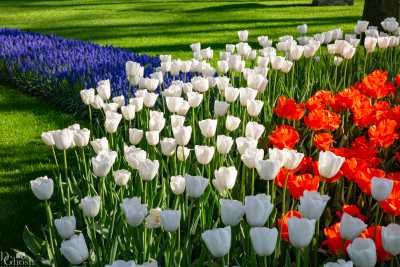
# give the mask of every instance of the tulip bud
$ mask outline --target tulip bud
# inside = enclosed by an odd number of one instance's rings
[[[88,145],[90,137],[90,130],[89,130],[86,128],[82,129],[81,129],[74,131],[73,136],[73,141],[77,147],[84,147]]]
[[[352,240],[358,236],[359,236],[361,232],[365,230],[367,226],[361,219],[354,217],[346,213],[344,213],[341,219],[340,226],[340,235],[343,239],[348,240]]]
[[[95,96],[95,91],[92,87],[91,89],[84,89],[80,91],[80,95],[82,102],[86,105],[91,105],[89,104],[93,103]]]
[[[205,120],[199,121],[198,124],[201,132],[204,137],[209,138],[213,137],[215,135],[216,131],[217,124],[217,120],[207,119]]]
[[[396,256],[400,254],[400,225],[392,223],[392,224],[387,225],[386,227],[382,227],[382,233],[381,231],[382,239],[382,243],[384,250],[390,253],[391,255]]]
[[[119,186],[123,186],[127,185],[128,182],[131,176],[131,175],[130,171],[123,169],[115,171],[114,170],[113,175],[115,183]]]
[[[329,201],[330,197],[326,195],[322,195],[318,192],[314,192],[306,190],[305,190],[302,197],[300,197],[300,201],[299,210],[303,218],[304,217],[305,218],[318,220],[321,216],[325,208],[328,201]]]
[[[347,248],[347,252],[350,258],[354,264],[358,267],[373,267],[376,265],[377,259],[376,248],[375,244],[373,240],[368,238],[357,238],[353,240],[353,241]]]
[[[73,145],[73,137],[74,131],[70,129],[66,128],[67,129],[53,131],[52,133],[54,142],[55,142],[55,146],[60,150],[65,150],[71,148]]]
[[[245,209],[246,219],[248,223],[252,226],[263,226],[266,222],[272,211],[274,206],[271,202],[271,196],[264,194],[259,194],[252,196],[245,196]]]
[[[224,225],[227,225],[234,226],[238,224],[242,218],[245,212],[243,204],[239,201],[238,200],[220,199],[221,215],[221,219]]]
[[[170,186],[172,191],[175,195],[179,195],[183,193],[185,190],[186,185],[185,178],[182,176],[171,176]]]
[[[387,199],[390,195],[392,191],[394,182],[392,180],[384,178],[373,177],[371,181],[371,193],[373,198],[378,201],[383,201]]]
[[[195,145],[195,152],[196,158],[199,164],[206,165],[210,163],[213,157],[215,150],[215,148],[213,147],[207,146]]]
[[[250,236],[252,245],[255,251],[258,256],[269,256],[274,252],[276,245],[278,233],[278,230],[275,228],[269,229],[271,228],[261,227],[254,227],[250,229]]]
[[[179,210],[163,210],[165,211],[161,211],[160,219],[162,228],[166,231],[170,232],[174,232],[178,230],[180,223],[181,215],[181,211]]]
[[[232,166],[230,167],[221,167],[218,169],[214,171],[215,180],[213,178],[212,182],[214,186],[218,191],[218,192],[222,193],[233,188],[235,184],[237,176],[237,172],[236,167]]]
[[[177,157],[179,161],[184,161],[188,158],[190,153],[190,149],[186,147],[182,146],[178,146],[177,150],[176,154],[177,152]]]
[[[60,249],[61,254],[72,264],[74,265],[78,265],[85,261],[89,256],[89,254],[88,249],[83,235],[82,233],[78,235],[73,235],[70,239],[62,241]]]
[[[227,112],[229,107],[229,104],[227,102],[221,101],[216,100],[214,103],[214,113],[216,117],[224,116]]]
[[[110,80],[106,79],[108,80],[102,80],[97,83],[97,87],[96,89],[98,93],[99,96],[104,100],[108,100],[111,96],[111,91]]]
[[[178,146],[186,146],[189,142],[191,137],[192,131],[192,127],[190,126],[180,126],[172,128],[173,135]]]
[[[129,131],[129,141],[132,145],[136,145],[140,143],[140,142],[143,137],[143,130],[138,129],[134,128],[130,128]]]
[[[262,180],[274,180],[275,178],[278,174],[280,170],[281,166],[280,162],[273,160],[269,159],[267,160],[260,160],[256,162],[256,169],[258,174]]]
[[[99,139],[95,139],[89,143],[91,144],[91,145],[96,154],[98,154],[104,151],[109,151],[109,146],[108,141],[106,137],[104,137]]]
[[[31,189],[34,195],[40,200],[46,200],[50,199],[53,193],[54,189],[54,183],[52,179],[46,176],[42,177],[39,177],[34,180],[30,180],[31,188]]]
[[[313,237],[315,230],[315,220],[313,219],[299,218],[294,216],[288,219],[288,226],[289,240],[292,245],[297,248],[303,248],[307,247],[310,243]]]
[[[65,216],[67,217],[62,217],[58,219],[55,219],[54,224],[58,233],[62,239],[69,239],[70,237],[74,235],[74,232],[76,228],[76,220],[75,216]]]
[[[117,152],[113,151],[101,151],[96,157],[92,157],[91,162],[92,160],[93,171],[94,175],[98,176],[99,177],[103,177],[107,176],[117,157]]]
[[[231,245],[231,230],[230,226],[228,226],[224,228],[218,228],[210,230],[203,232],[201,236],[203,241],[205,242],[206,246],[210,252],[214,257],[222,257],[229,253],[229,252]]]
[[[141,204],[141,200],[140,197],[135,197],[131,198],[127,198],[123,199],[121,206],[125,215],[127,222],[130,226],[136,227],[140,225],[143,221],[148,212],[147,209],[147,204]]]
[[[228,154],[231,149],[232,145],[233,145],[233,141],[232,137],[223,135],[218,135],[217,138],[217,142],[216,147],[217,145],[217,151],[221,154],[225,155]]]
[[[228,131],[234,131],[239,127],[240,123],[240,118],[234,116],[228,115],[226,118],[225,126]]]
[[[157,207],[158,208],[150,209],[149,213],[145,219],[145,227],[151,229],[159,228],[161,225],[161,209]]]
[[[209,181],[208,179],[201,176],[197,176],[185,175],[186,188],[186,192],[189,197],[198,198],[204,193],[204,191],[208,185]]]
[[[334,177],[339,171],[345,160],[345,158],[340,156],[337,156],[333,153],[329,151],[320,151],[319,155],[318,164],[318,170],[320,175],[328,179]]]
[[[263,159],[264,155],[264,150],[250,147],[246,149],[243,155],[241,155],[241,159],[246,166],[247,167],[251,169],[252,169],[256,168],[257,162]]]
[[[138,169],[139,167],[140,162],[146,160],[146,151],[143,150],[139,148],[137,148],[133,146],[129,147],[125,145],[124,146],[124,157],[130,167],[134,169]]]
[[[96,217],[100,210],[100,201],[101,201],[99,196],[89,197],[91,196],[87,196],[83,198],[82,198],[80,202],[80,206],[85,216],[93,218]]]
[[[154,179],[157,175],[159,168],[159,162],[160,161],[156,160],[145,159],[139,163],[139,169],[138,167],[139,175],[144,181],[150,181]]]

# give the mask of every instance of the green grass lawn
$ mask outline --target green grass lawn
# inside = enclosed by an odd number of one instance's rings
[[[40,229],[39,225],[45,222],[44,210],[39,207],[39,202],[31,193],[29,181],[39,176],[47,175],[51,177],[53,165],[50,161],[52,152],[41,142],[40,135],[43,131],[65,127],[73,123],[75,119],[70,115],[64,114],[51,108],[44,102],[22,94],[15,90],[0,85],[0,212],[0,249],[23,248],[22,235],[24,225],[29,224],[36,232]]]
[[[237,42],[237,30],[250,29],[250,39],[255,42],[257,35],[267,35],[274,38],[286,34],[295,34],[297,25],[307,23],[311,33],[339,27],[347,31],[351,31],[354,24],[361,15],[364,0],[355,0],[355,6],[317,7],[310,6],[311,0],[278,0],[256,1],[228,0],[224,1],[206,0],[61,0],[46,1],[3,0],[0,4],[0,27],[12,27],[48,33],[53,33],[72,38],[82,39],[104,44],[110,44],[131,49],[138,52],[155,54],[170,53],[176,56],[186,57],[190,55],[188,45],[194,42],[200,41],[206,46],[210,45],[215,48],[221,48],[228,42]]]
[[[351,31],[353,25],[362,13],[363,1],[357,0],[354,6],[323,7],[310,7],[311,0],[279,1],[259,1],[253,2],[229,0],[225,1],[163,0],[62,0],[52,1],[0,0],[0,27],[10,27],[61,35],[66,37],[87,40],[103,44],[110,44],[131,49],[137,52],[155,54],[170,53],[177,57],[190,57],[189,43],[200,41],[206,46],[221,48],[227,43],[237,42],[237,30],[250,29],[250,40],[254,42],[258,35],[266,35],[275,38],[281,35],[295,33],[297,24],[308,23],[310,32],[316,32],[340,27],[346,31]],[[44,215],[30,191],[29,180],[45,174],[51,174],[50,152],[40,141],[41,131],[64,127],[74,122],[72,117],[58,112],[43,102],[23,95],[15,90],[5,87],[0,88],[0,248],[24,248],[21,239],[23,227],[27,224],[38,230]]]

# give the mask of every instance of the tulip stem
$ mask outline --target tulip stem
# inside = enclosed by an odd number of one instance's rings
[[[54,146],[51,146],[53,155],[55,162],[56,165],[59,170],[59,166],[55,151]]]
[[[67,157],[66,150],[63,150],[64,160],[64,166],[65,178],[69,176],[67,175],[68,173],[67,168],[68,170],[67,161]]]
[[[301,249],[297,249],[296,254],[296,267],[301,267],[301,257],[302,251]]]
[[[48,225],[49,239],[51,251],[53,258],[54,262],[57,262],[55,251],[55,248],[53,234],[53,220],[51,208],[49,203],[46,199],[45,201],[46,211],[47,215]]]
[[[289,176],[287,172],[286,175],[283,191],[282,204],[282,214],[285,215],[286,207],[286,193],[287,189],[288,177]]]
[[[255,183],[255,170],[253,167],[252,172],[252,181],[251,194],[254,195]]]

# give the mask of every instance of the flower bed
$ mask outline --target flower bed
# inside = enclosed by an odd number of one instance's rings
[[[60,37],[29,32],[13,29],[0,29],[0,79],[4,82],[11,82],[18,88],[35,95],[43,96],[55,102],[58,107],[74,112],[80,111],[79,91],[83,88],[95,87],[98,80],[110,79],[113,95],[123,95],[128,96],[129,86],[125,74],[125,61],[133,60],[145,66],[145,75],[149,75],[159,64],[159,58],[145,55],[139,55],[127,50],[108,46],[102,46],[82,41],[65,39]]]
[[[342,40],[343,33],[338,29],[310,37],[306,36],[306,25],[299,26],[301,46],[289,36],[282,36],[274,49],[266,36],[257,38],[262,48],[258,50],[249,47],[247,31],[238,32],[240,43],[226,46],[215,68],[210,63],[214,53],[210,48],[202,49],[200,44],[192,44],[194,59],[181,61],[160,55],[160,68],[146,78],[142,65],[131,61],[125,64],[126,76],[132,87],[138,88],[133,96],[112,96],[109,80],[98,81],[96,89],[82,89],[80,96],[90,112],[99,114],[100,121],[90,124],[90,129],[83,129],[76,125],[42,134],[42,140],[52,151],[58,169],[52,178],[40,177],[30,182],[35,197],[44,201],[49,225],[40,238],[26,230],[23,237],[37,262],[94,266],[304,266],[375,266],[378,262],[396,264],[400,251],[399,148],[400,107],[398,103],[400,80],[398,73],[399,36],[374,37],[378,33],[363,22],[357,22],[356,33],[366,33],[361,41],[355,34]],[[395,31],[393,18],[381,24],[391,32]],[[171,85],[163,85],[164,77],[172,77]],[[328,54],[320,51],[322,43],[327,43]],[[389,69],[366,72],[378,65]]]

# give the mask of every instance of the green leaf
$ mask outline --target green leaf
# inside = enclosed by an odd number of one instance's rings
[[[32,252],[35,257],[36,257],[40,256],[42,247],[44,246],[44,241],[39,238],[32,233],[26,226],[23,232],[23,240],[25,244],[31,253]]]

